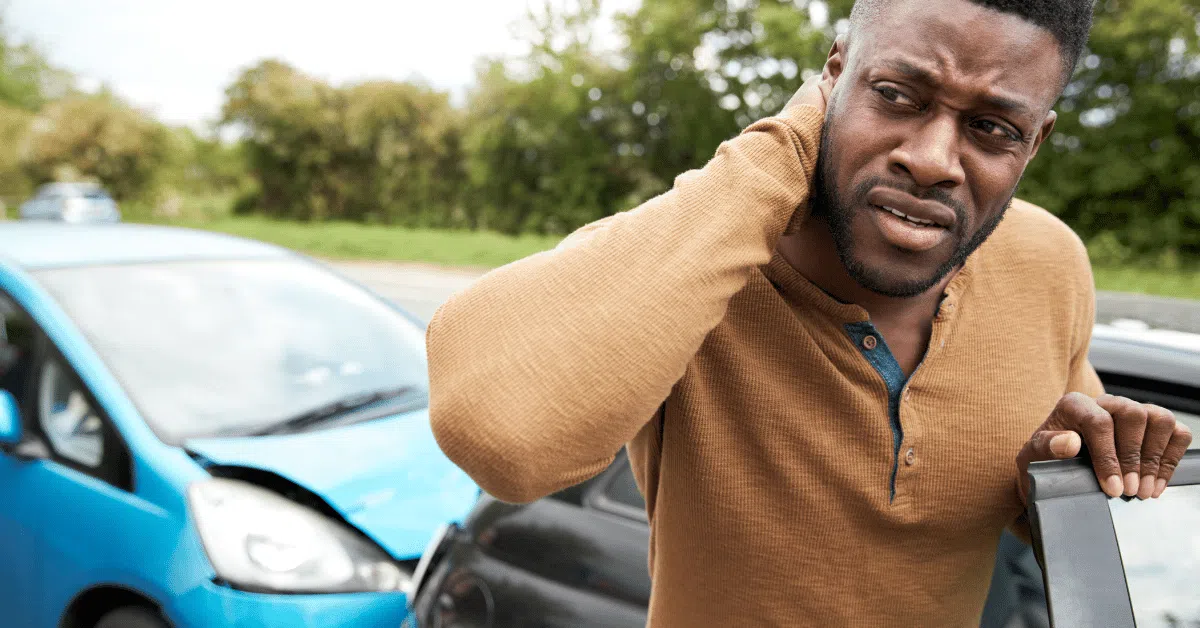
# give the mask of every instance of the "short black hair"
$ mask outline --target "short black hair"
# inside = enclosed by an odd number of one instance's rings
[[[1035,25],[1047,30],[1059,42],[1064,68],[1064,86],[1071,77],[1087,42],[1093,19],[1094,0],[968,0],[971,2],[1000,12],[1014,14]],[[889,0],[856,0],[851,13],[851,23],[855,27],[871,19]]]

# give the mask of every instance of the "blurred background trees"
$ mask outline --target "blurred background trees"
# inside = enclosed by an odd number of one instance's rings
[[[1099,0],[1087,53],[1056,109],[1059,115],[1055,131],[1027,172],[1021,191],[1025,199],[1042,204],[1063,218],[1092,245],[1093,256],[1117,265],[1144,258],[1166,268],[1178,267],[1185,259],[1200,260],[1200,52],[1197,21],[1200,0]]]
[[[705,164],[719,144],[755,119],[777,112],[803,80],[822,65],[833,37],[845,29],[852,0],[645,0],[637,9],[616,16],[617,43],[597,41],[600,0],[576,0],[533,11],[520,31],[529,53],[513,58],[479,60],[475,84],[460,102],[423,84],[387,81],[335,86],[278,61],[264,60],[247,67],[226,90],[221,134],[167,127],[108,93],[82,93],[67,74],[48,65],[35,49],[0,38],[0,195],[11,207],[41,181],[86,176],[103,182],[137,218],[201,217],[230,211],[301,221],[339,220],[412,226],[561,234],[605,215],[627,209],[668,188],[676,175]],[[1087,241],[1098,263],[1139,263],[1171,268],[1200,260],[1200,0],[1099,0],[1090,46],[1060,104],[1056,131],[1027,172],[1019,194],[1063,217]]]
[[[248,172],[256,185],[237,202],[237,211],[300,220],[350,220],[421,226],[451,226],[458,208],[464,180],[460,113],[450,106],[448,95],[419,85],[381,81],[334,88],[283,63],[270,59],[244,71],[227,91],[222,120],[241,129]]]

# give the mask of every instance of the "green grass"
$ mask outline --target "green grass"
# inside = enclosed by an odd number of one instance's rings
[[[271,220],[255,217],[231,217],[205,221],[176,221],[171,224],[223,232],[270,242],[322,258],[334,259],[421,262],[447,266],[493,268],[555,246],[560,238],[548,236],[511,237],[492,232],[428,230],[353,223],[333,223],[311,224]],[[1159,270],[1135,267],[1096,267],[1095,278],[1099,290],[1134,292],[1200,300],[1200,272]]]
[[[238,217],[199,222],[175,221],[168,224],[222,232],[269,242],[318,257],[336,259],[424,262],[440,265],[493,268],[555,246],[561,238],[542,236],[528,236],[512,237],[492,232],[451,231],[418,229],[341,222],[313,224]]]
[[[1192,270],[1166,271],[1133,267],[1117,268],[1096,267],[1094,271],[1096,285],[1099,290],[1140,293],[1200,300],[1200,271]]]

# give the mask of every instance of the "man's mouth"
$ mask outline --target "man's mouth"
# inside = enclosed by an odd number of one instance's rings
[[[895,247],[916,253],[928,251],[947,241],[952,236],[949,229],[933,221],[912,216],[889,206],[879,205],[871,205],[877,212],[875,221],[887,241]]]
[[[925,227],[944,228],[933,221],[919,218],[906,214],[894,208],[886,206],[875,206],[876,208],[892,214],[916,225]]]
[[[905,223],[924,227],[951,230],[957,221],[956,213],[945,204],[930,200],[922,200],[902,191],[884,186],[876,186],[867,193],[865,200],[876,208],[901,220]]]

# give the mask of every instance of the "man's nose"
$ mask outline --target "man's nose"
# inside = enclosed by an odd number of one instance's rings
[[[899,174],[907,174],[922,188],[942,187],[952,188],[963,184],[966,178],[961,163],[959,151],[960,136],[957,121],[951,116],[938,116],[929,119],[891,153],[889,167]]]

